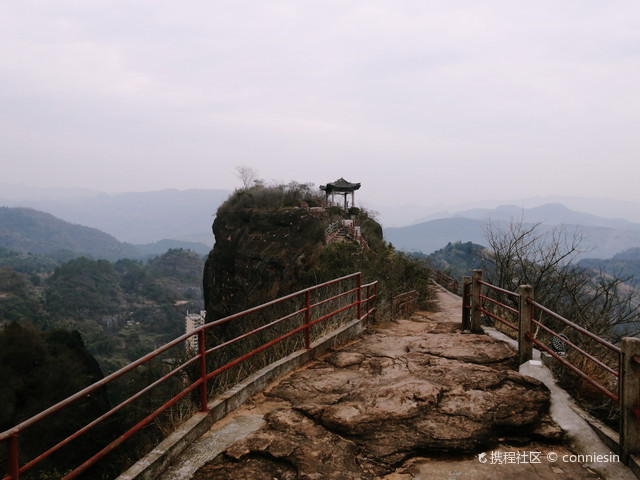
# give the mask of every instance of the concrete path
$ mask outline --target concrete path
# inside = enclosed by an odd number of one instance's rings
[[[454,454],[424,450],[396,463],[393,471],[384,472],[376,465],[363,467],[362,477],[356,472],[331,472],[331,459],[325,459],[326,473],[311,462],[309,469],[316,470],[299,475],[283,472],[276,474],[266,469],[231,471],[234,461],[244,457],[249,450],[262,451],[265,457],[275,457],[273,452],[287,450],[272,438],[276,433],[267,424],[277,415],[290,421],[297,412],[306,412],[302,421],[314,416],[314,409],[287,395],[287,391],[299,391],[302,387],[296,387],[296,378],[304,378],[306,387],[322,374],[326,363],[307,366],[293,372],[269,387],[270,391],[286,393],[282,394],[257,395],[235,412],[216,424],[188,449],[187,453],[159,478],[166,480],[202,480],[217,478],[285,479],[292,478],[376,478],[388,480],[422,479],[443,480],[495,480],[505,478],[532,479],[589,479],[636,480],[635,476],[615,458],[614,453],[602,443],[584,420],[572,410],[573,403],[566,393],[558,388],[546,368],[537,362],[522,366],[520,373],[539,379],[552,391],[550,412],[554,420],[567,434],[567,440],[559,444],[533,440],[524,444],[511,442],[506,438],[493,443],[490,449]],[[345,362],[347,370],[340,371],[341,376],[356,372],[357,376],[348,378],[347,384],[355,387],[366,371],[357,365],[358,355],[364,357],[368,369],[375,368],[380,359],[401,358],[401,349],[414,350],[416,355],[439,355],[440,350],[446,350],[444,363],[451,362],[450,358],[462,354],[433,334],[436,330],[448,333],[461,317],[461,299],[441,289],[438,293],[438,312],[418,312],[418,319],[393,322],[338,352],[331,358],[331,362]],[[327,445],[334,445],[336,458],[354,445],[355,453],[383,439],[365,438],[361,443],[352,435],[337,437],[333,431]],[[322,456],[322,445],[327,444],[324,438],[305,437],[311,444],[304,450],[302,437],[298,436],[292,440],[303,459],[303,464],[316,455]],[[383,410],[390,399],[380,395],[372,400],[358,400],[388,416],[390,424],[395,412],[416,400],[410,395],[398,405],[391,404],[389,412]],[[324,409],[324,418],[338,405],[347,409],[350,397],[343,397],[339,402]],[[457,414],[472,416],[467,402],[448,404],[466,410]],[[489,335],[507,343],[512,341],[488,328]],[[399,398],[407,382],[404,378],[397,383]],[[294,453],[288,453],[289,457],[281,456],[279,461],[291,463]],[[388,360],[378,368],[398,369]],[[458,328],[458,343],[468,348]],[[233,459],[227,464],[220,464],[220,458],[229,456]],[[475,372],[484,372],[488,367],[472,366]],[[441,363],[433,362],[431,367],[436,370],[443,367]],[[438,402],[445,403],[441,393],[437,393]],[[314,388],[319,392],[324,389],[319,382]],[[482,341],[480,336],[472,336],[475,343]],[[378,436],[385,436],[384,423]],[[377,447],[383,452],[387,445],[383,443]],[[338,412],[336,418],[344,418],[344,412]],[[393,343],[393,339],[402,339],[402,344]],[[428,323],[431,333],[423,333]],[[342,427],[334,419],[338,433]],[[422,385],[420,395],[427,396]],[[375,380],[385,388],[383,380]],[[322,394],[316,398],[322,404]],[[358,416],[370,413],[358,411]],[[367,390],[374,384],[365,384]],[[366,462],[360,460],[356,467]]]
[[[158,479],[165,480],[190,480],[198,469],[221,453],[234,443],[261,428],[265,423],[263,414],[256,414],[247,412],[243,410],[222,420],[214,425],[211,430],[204,435],[188,448],[187,452],[181,456],[179,460],[164,472]]]

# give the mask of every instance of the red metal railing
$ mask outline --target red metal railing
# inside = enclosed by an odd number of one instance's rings
[[[532,327],[537,327],[551,336],[556,338],[608,374],[615,377],[617,387],[615,393],[607,388],[590,375],[571,363],[565,355],[561,355],[541,341],[533,334],[527,334],[527,339],[540,348],[551,355],[560,362],[593,386],[606,396],[619,403],[620,390],[621,350],[616,346],[563,317],[531,299],[526,297],[525,301],[532,306],[530,319],[525,319],[521,321],[529,321]],[[537,313],[543,313],[558,321],[573,331],[590,339],[612,352],[617,358],[617,369],[612,368],[604,362],[541,322],[535,318]],[[481,290],[480,297],[481,301],[478,310],[493,319],[516,331],[519,331],[520,311],[515,308],[485,294]],[[497,292],[501,297],[512,299],[514,304],[520,303],[520,295],[480,280],[476,282],[479,288],[485,287],[492,292]],[[484,302],[488,302],[494,308],[486,307]],[[504,317],[506,315],[515,320],[515,323]]]
[[[526,299],[527,303],[533,306],[531,322],[533,326],[536,326],[562,342],[609,374],[615,377],[617,386],[616,393],[612,392],[595,379],[568,361],[565,357],[560,355],[532,335],[528,335],[528,339],[541,349],[550,354],[568,368],[595,387],[595,388],[608,397],[618,403],[620,398],[620,380],[621,350],[616,346],[563,317],[540,304],[530,299]],[[615,370],[565,337],[561,337],[560,334],[554,331],[539,321],[535,319],[535,311],[542,312],[554,319],[569,327],[574,331],[588,338],[605,347],[617,357],[617,370]]]
[[[640,454],[640,439],[637,434],[640,429],[640,342],[637,338],[623,337],[619,347],[600,337],[535,301],[535,290],[529,285],[520,285],[517,294],[482,281],[482,270],[473,270],[473,277],[465,277],[463,283],[463,297],[462,320],[463,328],[480,333],[481,313],[517,331],[519,364],[531,360],[534,346],[547,353],[567,369],[569,374],[584,382],[578,388],[588,387],[585,393],[592,389],[619,405],[619,436],[618,440],[622,462],[628,465],[632,456]],[[517,318],[517,325],[506,319],[504,315]]]
[[[394,317],[401,314],[405,315],[413,313],[417,307],[417,302],[419,295],[416,290],[412,290],[397,295],[392,298],[392,314]]]
[[[362,248],[366,250],[370,250],[370,248],[368,244],[364,238],[359,230],[354,225],[350,225],[348,228],[348,232],[349,236],[357,242]]]
[[[494,298],[484,294],[481,291],[480,296],[481,301],[478,309],[487,316],[495,320],[516,331],[518,331],[518,325],[511,322],[502,316],[507,312],[513,315],[517,318],[520,311]],[[498,292],[507,297],[512,299],[517,302],[520,296],[518,294],[490,284],[483,281],[477,283],[495,292]],[[484,308],[484,301],[491,303],[493,307],[497,307],[492,310]]]
[[[459,281],[447,275],[438,269],[435,273],[435,282],[439,284],[448,290],[455,294],[459,294]]]
[[[330,319],[339,320],[344,317],[342,324],[355,317],[364,320],[375,316],[377,300],[377,282],[361,285],[361,273],[355,273],[298,292],[204,325],[191,332],[187,333],[31,418],[0,434],[0,442],[7,443],[7,476],[2,480],[18,480],[20,476],[94,428],[112,417],[170,379],[179,377],[183,385],[189,378],[188,369],[197,370],[197,377],[161,405],[149,412],[144,412],[145,416],[64,477],[72,480],[87,470],[192,392],[197,390],[200,411],[207,411],[208,395],[207,382],[213,378],[269,348],[299,333],[304,334],[303,344],[306,349],[311,348],[313,337],[324,332],[314,332],[313,327]],[[125,375],[161,356],[172,349],[179,348],[194,335],[198,335],[198,351],[196,355],[183,361],[177,367],[172,360],[171,370],[96,418],[66,438],[61,440],[44,452],[20,465],[19,437],[24,432],[36,427],[45,419],[72,406],[80,399],[96,393]],[[249,318],[253,314],[267,315],[267,310],[276,307],[292,310],[267,323],[210,348],[206,344],[208,330]],[[259,345],[208,372],[208,365],[230,347],[246,339],[254,339]],[[281,329],[269,337],[265,335],[270,330],[274,330],[277,325]],[[294,325],[284,325],[290,320]]]

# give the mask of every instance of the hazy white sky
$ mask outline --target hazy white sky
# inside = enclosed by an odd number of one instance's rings
[[[489,1],[377,0],[188,1],[148,0],[14,0],[0,5],[0,135],[1,181],[37,186],[77,186],[112,192],[196,188],[236,188],[235,166],[253,166],[266,181],[327,183],[341,177],[362,183],[361,197],[381,202],[430,204],[488,198],[562,194],[640,200],[640,3],[636,0]]]

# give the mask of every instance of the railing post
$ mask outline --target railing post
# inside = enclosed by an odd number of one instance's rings
[[[18,436],[18,432],[16,429],[11,435],[8,440],[7,447],[7,459],[8,463],[7,470],[8,475],[11,480],[19,480],[19,459]]]
[[[472,274],[471,297],[470,327],[471,332],[476,333],[482,333],[483,331],[481,327],[481,314],[480,310],[481,304],[481,294],[482,286],[480,283],[482,280],[482,270],[473,270]]]
[[[306,324],[305,333],[305,349],[309,350],[311,348],[310,335],[310,290],[307,290],[305,294],[305,326]]]
[[[378,287],[378,283],[377,280],[374,284],[374,288],[373,313],[373,319],[374,323],[376,321],[377,309],[377,303]]]
[[[366,291],[365,296],[366,294],[365,310],[367,317],[367,321],[365,327],[366,329],[369,323],[370,323],[369,314],[371,310],[370,306],[371,296],[370,289],[371,285],[367,283]]]
[[[622,462],[628,465],[630,455],[640,455],[640,412],[640,338],[624,337],[621,343],[620,380],[621,384],[620,393],[620,454]]]
[[[471,281],[471,277],[467,276],[464,276],[462,282],[462,327],[463,331],[470,330],[470,309],[468,308],[467,299],[469,292]]]
[[[357,318],[361,320],[361,303],[362,293],[361,295],[362,289],[362,282],[361,273],[358,273],[357,278]]]
[[[529,299],[533,300],[534,296],[534,288],[530,285],[521,285],[518,287],[519,299],[519,310],[518,333],[518,361],[520,366],[533,358],[533,344],[531,340],[533,311],[533,306],[526,300]]]
[[[204,328],[201,327],[198,333],[199,370],[199,372],[202,382],[199,389],[200,399],[200,412],[208,412],[208,402],[206,374],[206,355],[205,332]]]

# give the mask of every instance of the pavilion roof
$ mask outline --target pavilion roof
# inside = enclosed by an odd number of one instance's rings
[[[360,183],[352,183],[347,181],[342,177],[334,182],[330,182],[325,185],[321,185],[319,188],[329,193],[336,192],[351,192],[359,189],[361,185]]]

